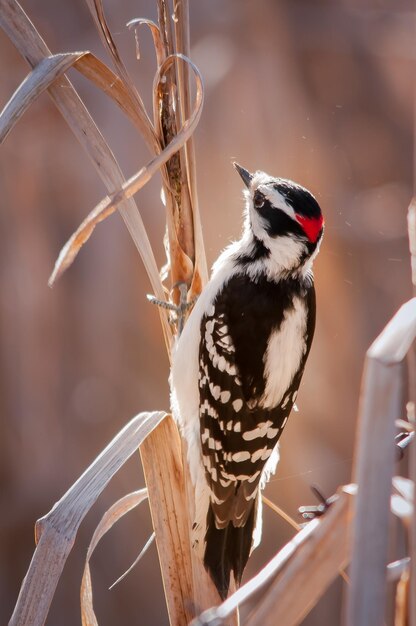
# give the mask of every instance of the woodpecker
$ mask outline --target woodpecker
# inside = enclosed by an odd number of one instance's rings
[[[224,250],[214,265],[211,278],[198,299],[175,348],[171,376],[171,397],[173,413],[187,442],[188,460],[195,491],[195,518],[192,529],[193,548],[198,552],[222,599],[228,596],[231,573],[238,587],[251,550],[258,545],[261,535],[261,491],[275,470],[279,457],[278,442],[294,404],[312,342],[315,325],[315,294],[312,269],[323,235],[324,222],[319,204],[310,192],[295,182],[271,176],[259,170],[253,173],[234,163],[245,185],[245,217],[242,237]]]

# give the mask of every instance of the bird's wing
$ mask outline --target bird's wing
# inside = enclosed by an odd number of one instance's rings
[[[291,407],[284,411],[276,409],[270,410],[260,408],[257,403],[252,403],[244,397],[243,388],[235,357],[235,347],[230,335],[226,309],[213,306],[203,318],[201,324],[201,338],[199,358],[200,427],[203,458],[207,478],[211,491],[211,502],[217,528],[225,528],[231,520],[234,526],[244,526],[256,497],[262,471],[276,444],[281,430],[276,424],[281,426]]]

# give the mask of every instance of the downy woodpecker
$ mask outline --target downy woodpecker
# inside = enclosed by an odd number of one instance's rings
[[[315,293],[313,282],[312,264],[321,243],[324,222],[318,202],[309,191],[292,181],[272,177],[261,171],[251,173],[234,163],[245,185],[245,221],[242,237],[224,250],[214,265],[211,279],[200,296],[179,339],[174,353],[171,380],[172,409],[187,443],[190,471],[195,490],[195,519],[192,529],[193,546],[199,553],[222,599],[228,595],[231,571],[238,586],[252,549],[259,544],[261,533],[261,491],[278,463],[278,442],[295,400],[313,338],[315,323]]]

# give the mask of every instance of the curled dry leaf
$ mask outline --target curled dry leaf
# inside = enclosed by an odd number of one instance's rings
[[[203,91],[202,80],[199,71],[192,62],[181,55],[175,55],[168,59],[180,58],[191,65],[194,72],[197,86],[195,104],[191,117],[183,125],[179,132],[166,148],[143,168],[124,183],[119,190],[104,198],[91,212],[85,219],[77,230],[70,238],[61,251],[52,274],[49,280],[49,285],[52,286],[63,272],[70,266],[82,246],[89,238],[97,224],[113,213],[121,202],[130,198],[146,184],[165,162],[183,146],[197,126],[202,111],[203,99]]]
[[[24,80],[15,92],[0,114],[0,142],[2,142],[16,123],[34,100],[60,76],[64,73],[81,57],[87,54],[87,52],[74,52],[54,55],[41,60]]]
[[[154,541],[155,539],[155,532],[153,532],[138,555],[134,561],[125,572],[114,581],[109,588],[109,590],[113,589],[116,585],[124,579],[140,561]]]
[[[386,364],[400,363],[405,357],[416,337],[416,297],[403,304],[367,351],[367,356],[373,359]]]
[[[53,82],[48,89],[49,94],[72,131],[90,158],[97,172],[110,192],[120,187],[125,180],[117,161],[112,152],[78,94],[66,76],[61,76],[59,83]],[[0,25],[22,55],[33,68],[46,57],[53,55],[20,5],[14,0],[0,0]],[[163,299],[164,293],[157,266],[147,233],[134,199],[130,198],[120,206],[120,213],[141,256],[155,294],[159,299]],[[164,311],[160,310],[163,331],[168,350],[172,340],[172,332]],[[150,123],[148,137],[155,135]]]
[[[157,67],[160,68],[166,59],[165,52],[161,36],[160,30],[156,23],[151,20],[143,18],[135,18],[127,23],[127,28],[134,29],[136,41],[137,58],[140,59],[139,49],[138,28],[142,25],[146,25],[150,30],[152,35],[156,56],[157,63]]]
[[[81,616],[83,626],[96,626],[98,625],[93,607],[93,599],[91,577],[89,562],[94,551],[101,538],[108,532],[117,521],[134,508],[147,499],[147,489],[142,489],[126,495],[120,499],[107,510],[100,521],[94,533],[91,541],[88,547],[82,580],[80,593],[81,607]]]
[[[109,69],[110,68],[94,55],[89,53],[81,58],[74,64],[76,69],[99,88],[107,95],[112,98],[115,102],[135,126],[142,135],[145,140],[149,150],[159,152],[160,146],[151,122],[148,118],[146,120],[138,109],[136,103],[132,98],[122,79]]]
[[[63,53],[52,55],[41,60],[21,84],[15,92],[0,114],[0,143],[4,140],[13,127],[27,109],[37,97],[72,66],[114,100],[120,108],[141,133],[143,133],[142,120],[133,101],[120,78],[115,74],[101,61],[94,55],[86,50],[81,52]],[[156,134],[153,139],[157,142]],[[157,147],[159,152],[159,143]]]
[[[40,626],[45,622],[53,596],[67,558],[73,546],[80,524],[109,481],[146,438],[160,423],[167,415],[162,412],[141,413],[131,420],[113,439],[59,501],[54,506],[49,513],[36,523],[35,534],[37,546],[28,571],[23,581],[15,608],[9,626],[18,626],[25,624]]]
[[[121,58],[106,21],[101,0],[86,0],[87,5],[91,13],[102,41],[105,47],[108,51],[114,63],[117,72],[123,82],[126,89],[135,103],[136,110],[142,121],[142,132],[149,146],[153,145],[153,149],[157,152],[157,141],[154,134],[151,131],[152,125],[146,111],[142,100],[134,84],[129,75]]]

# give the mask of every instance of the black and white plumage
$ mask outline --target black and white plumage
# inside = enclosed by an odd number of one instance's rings
[[[195,487],[195,521],[193,525],[193,541],[222,598],[227,597],[231,572],[238,586],[251,550],[259,543],[261,534],[261,490],[276,467],[278,459],[278,441],[293,406],[312,342],[315,324],[315,293],[313,284],[312,263],[318,251],[323,232],[323,220],[320,208],[312,194],[296,183],[271,176],[259,171],[252,174],[235,164],[247,188],[245,222],[242,238],[225,249],[214,265],[211,279],[196,304],[175,349],[171,379],[173,412],[187,441],[191,476]]]

